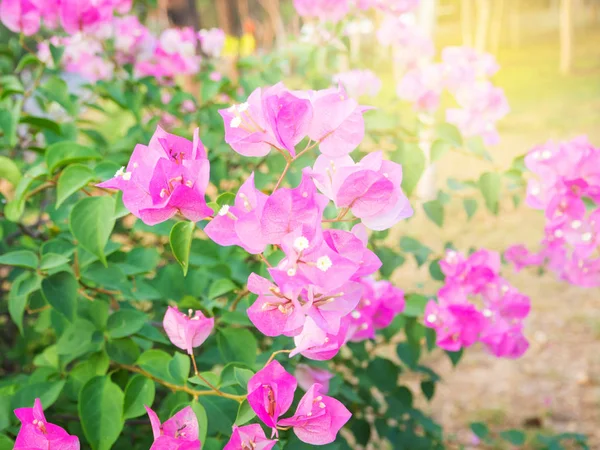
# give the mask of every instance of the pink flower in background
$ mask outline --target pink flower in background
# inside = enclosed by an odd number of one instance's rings
[[[542,145],[534,147],[525,158],[525,166],[537,176],[529,180],[526,201],[531,208],[545,210],[546,223],[540,251],[531,254],[523,245],[510,248],[504,256],[519,269],[526,265],[544,265],[563,279],[575,285],[594,287],[600,285],[600,260],[595,252],[600,242],[600,209],[597,205],[600,201],[600,150],[591,145],[585,137],[579,137],[570,141],[557,143],[550,141]]]
[[[70,0],[60,0],[59,5],[59,11],[61,24],[64,30],[69,34],[74,34],[84,31],[88,32],[97,30],[103,25],[111,21],[113,14],[114,6],[110,1]]]
[[[182,29],[172,28],[164,30],[160,35],[152,52],[137,61],[135,66],[136,74],[140,76],[152,76],[164,80],[168,80],[180,75],[187,75],[197,73],[200,67],[201,57],[196,53],[197,39],[196,34],[192,28],[187,27]]]
[[[523,323],[530,311],[530,299],[522,294],[499,275],[500,267],[500,258],[497,253],[482,249],[467,257],[453,250],[448,250],[444,259],[440,261],[440,267],[446,277],[444,287],[438,291],[437,302],[432,300],[426,305],[424,320],[425,325],[436,330],[436,344],[447,351],[457,351],[481,341],[496,357],[518,358],[528,349],[528,343],[523,333]]]
[[[209,29],[203,29],[198,32],[198,36],[200,43],[201,48],[204,53],[208,56],[213,58],[217,58],[221,55],[225,42],[225,32],[218,28],[213,28]]]
[[[145,407],[150,420],[154,438],[154,442],[150,450],[198,450],[202,447],[199,438],[199,430],[198,421],[194,412],[190,406],[185,407],[162,424],[154,411],[145,405]]]
[[[279,417],[289,409],[292,403],[297,384],[296,379],[283,368],[275,359],[249,379],[248,386],[248,395],[247,400],[250,405],[261,421],[273,429],[273,436],[278,434],[276,427],[279,423]]]
[[[385,47],[391,46],[395,48],[393,55],[395,64],[402,70],[407,71],[429,63],[435,54],[435,47],[432,39],[408,18],[403,16],[397,17],[390,15],[386,15],[377,32],[377,38],[380,44]]]
[[[16,33],[22,33],[27,36],[35,34],[40,29],[41,15],[41,11],[37,4],[38,2],[34,0],[2,0],[0,3],[0,18],[3,24],[10,30]]]
[[[194,133],[193,142],[181,137],[167,133],[158,126],[148,146],[137,145],[126,168],[121,168],[113,178],[98,185],[100,187],[122,190],[124,205],[131,213],[140,218],[147,224],[152,225],[165,221],[179,213],[189,220],[198,221],[212,214],[212,210],[206,204],[204,194],[209,182],[209,162],[203,145],[198,136],[198,128]]]
[[[342,403],[335,399],[321,394],[322,388],[320,384],[316,383],[309,389],[300,401],[297,409],[293,417],[279,421],[280,426],[291,426],[297,437],[303,442],[314,445],[324,445],[333,442],[336,438],[339,431],[348,421],[352,415]]]
[[[378,281],[368,277],[364,277],[360,281],[363,286],[364,293],[356,309],[348,315],[349,331],[348,339],[352,341],[361,341],[365,339],[375,339],[375,330],[385,328],[390,325],[395,317],[404,310],[405,306],[404,292],[394,286],[388,281],[384,280]]]
[[[244,103],[219,111],[224,120],[225,128],[225,140],[235,151],[245,156],[266,156],[270,151],[272,146],[288,152],[291,156],[295,156],[295,147],[307,134],[313,116],[313,112],[309,101],[298,97],[280,83],[267,89],[257,88]]]
[[[168,307],[163,320],[163,326],[172,344],[181,349],[186,350],[189,355],[193,354],[193,348],[197,347],[203,344],[210,334],[214,327],[214,318],[208,318],[200,311],[193,312],[190,308],[188,315],[181,313],[176,307]]]
[[[308,391],[314,383],[319,383],[321,386],[321,392],[326,393],[329,389],[329,382],[335,375],[327,370],[301,363],[296,366],[295,372],[295,376],[298,382],[298,384],[303,390]]]
[[[351,97],[356,98],[364,95],[375,96],[380,92],[382,85],[381,81],[373,71],[367,69],[365,70],[356,69],[335,74],[332,80],[336,83],[341,83]]]
[[[490,145],[496,145],[499,141],[499,136],[495,126],[496,122],[509,113],[510,109],[503,90],[501,88],[493,86],[490,82],[480,82],[475,84],[471,84],[460,89],[455,96],[462,109],[448,109],[446,112],[446,120],[456,125],[464,136],[470,137],[475,136],[481,136],[485,144]]]
[[[499,66],[494,56],[488,53],[480,53],[473,49],[468,47],[457,47],[449,46],[442,49],[442,63],[444,75],[444,84],[452,91],[456,91],[462,88],[467,89],[478,80],[485,80],[493,75],[499,70]]]
[[[397,86],[397,96],[401,99],[412,103],[416,111],[423,112],[427,112],[432,113],[438,108],[442,91],[442,76],[440,64],[431,64],[425,66],[413,69],[406,73]]]
[[[14,410],[15,414],[20,421],[21,425],[13,448],[17,450],[51,449],[70,450],[80,450],[80,444],[78,438],[70,435],[62,428],[48,422],[45,417],[40,399],[36,398],[33,407],[19,408]]]
[[[269,450],[273,448],[278,441],[267,439],[263,430],[259,424],[252,424],[240,427],[234,425],[232,435],[230,439],[223,449],[224,450]]]
[[[360,218],[366,227],[375,230],[383,230],[391,227],[401,220],[411,216],[413,211],[407,198],[401,189],[402,175],[402,167],[398,164],[383,159],[381,151],[367,154],[359,163],[354,163],[351,157],[332,158],[322,155],[318,157],[312,169],[307,169],[306,173],[312,176],[318,188],[340,208],[348,208],[356,217]]]
[[[395,14],[399,15],[405,13],[414,9],[418,6],[420,0],[371,0],[372,5],[373,7],[388,13]]]
[[[156,45],[156,39],[144,25],[140,23],[138,17],[134,15],[129,16],[113,18],[113,35],[117,61],[121,63],[134,63],[139,59],[144,59],[150,57]]]
[[[323,21],[338,22],[344,18],[348,14],[350,7],[350,0],[294,0],[294,6],[299,15],[303,17],[316,18]]]

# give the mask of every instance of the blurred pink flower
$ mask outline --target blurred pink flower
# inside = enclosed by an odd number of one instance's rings
[[[203,344],[210,334],[214,327],[214,318],[208,318],[200,311],[193,312],[190,308],[188,315],[181,313],[176,307],[168,307],[163,320],[163,326],[172,344],[179,348],[186,350],[189,355],[193,354],[193,348],[197,347]]]

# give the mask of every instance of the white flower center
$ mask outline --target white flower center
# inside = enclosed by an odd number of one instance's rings
[[[241,125],[242,121],[242,119],[238,116],[235,117],[231,119],[230,126],[232,128],[237,128]]]
[[[296,272],[296,269],[295,268],[291,268],[287,270],[287,275],[291,277],[295,276]]]
[[[427,317],[427,321],[432,323],[436,321],[437,320],[437,316],[434,314],[429,314]]]
[[[249,106],[250,105],[246,102],[242,103],[237,106],[237,111],[242,112],[248,110]]]
[[[302,236],[295,238],[293,245],[294,249],[298,251],[299,252],[304,250],[308,248],[309,246],[309,242],[307,238],[303,236]]]
[[[318,268],[322,271],[325,272],[333,265],[332,262],[329,257],[325,255],[319,258],[318,259],[316,263],[317,267]]]
[[[219,216],[224,216],[228,214],[229,210],[229,205],[223,205],[220,209],[218,213]]]
[[[361,313],[358,311],[352,311],[351,316],[351,317],[355,319],[359,319],[361,317]]]
[[[582,235],[581,237],[582,241],[587,242],[591,240],[592,238],[592,234],[593,233],[587,232],[583,234]]]

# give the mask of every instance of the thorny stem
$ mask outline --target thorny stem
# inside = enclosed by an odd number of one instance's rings
[[[265,364],[265,366],[266,366],[272,362],[275,358],[276,355],[284,353],[289,353],[293,350],[289,350],[283,349],[285,350],[280,350],[273,352],[269,359],[268,360]]]
[[[197,390],[187,387],[189,386],[176,385],[160,379],[154,376],[141,368],[129,365],[119,364],[117,366],[131,372],[140,374],[174,391],[181,391],[193,396],[195,399],[201,396],[220,396],[234,400],[240,403],[246,399],[247,395],[240,395],[230,394],[217,390]]]

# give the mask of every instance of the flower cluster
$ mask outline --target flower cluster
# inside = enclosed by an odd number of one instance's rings
[[[13,411],[22,424],[16,439],[14,449],[18,450],[39,449],[43,449],[80,450],[80,444],[78,438],[70,435],[62,428],[47,421],[45,417],[40,399],[36,397],[33,408],[19,408]]]
[[[286,413],[292,404],[297,384],[296,379],[290,374],[276,361],[272,361],[254,375],[248,382],[248,402],[261,421],[273,429],[272,435],[278,435],[278,427],[291,427],[298,438],[303,442],[314,445],[323,445],[333,442],[338,432],[350,418],[351,414],[343,404],[334,398],[324,395],[322,386],[318,383],[312,384],[301,399],[294,415],[284,419],[279,418]]]
[[[203,53],[210,57],[214,58],[218,58],[221,54],[224,46],[226,37],[224,31],[220,29],[216,28],[212,28],[207,30],[200,30],[198,36]]]
[[[425,311],[425,325],[436,330],[438,346],[449,351],[457,351],[478,342],[483,343],[496,357],[518,358],[528,349],[528,342],[523,333],[523,322],[530,310],[530,300],[499,275],[501,261],[498,253],[485,250],[480,250],[467,257],[453,250],[448,250],[444,259],[440,261],[440,267],[445,276],[445,284],[438,293],[437,302],[432,300],[427,305]]]
[[[323,21],[338,22],[344,18],[350,12],[350,0],[294,0],[294,6],[298,14],[303,17],[317,18]]]
[[[334,83],[343,85],[349,95],[354,98],[358,98],[365,95],[375,97],[380,91],[382,86],[382,82],[373,71],[356,69],[335,74],[333,78]]]
[[[131,8],[133,0],[100,0],[96,1],[82,0],[42,0],[38,1],[24,0],[3,0],[0,4],[0,17],[4,25],[11,31],[29,36],[38,32],[43,21],[45,28],[56,28],[59,23],[67,34],[82,32],[97,31],[102,25],[111,20],[115,12],[125,15]]]
[[[525,158],[525,166],[537,176],[528,182],[526,203],[531,207],[545,211],[546,220],[541,248],[538,252],[530,252],[522,245],[512,246],[505,254],[506,260],[514,263],[517,269],[527,266],[539,266],[544,265],[554,272],[562,279],[579,286],[592,287],[600,286],[600,258],[597,253],[600,242],[600,209],[597,205],[600,201],[600,149],[591,145],[585,137],[578,137],[571,141],[558,143],[550,142],[532,149]]]

